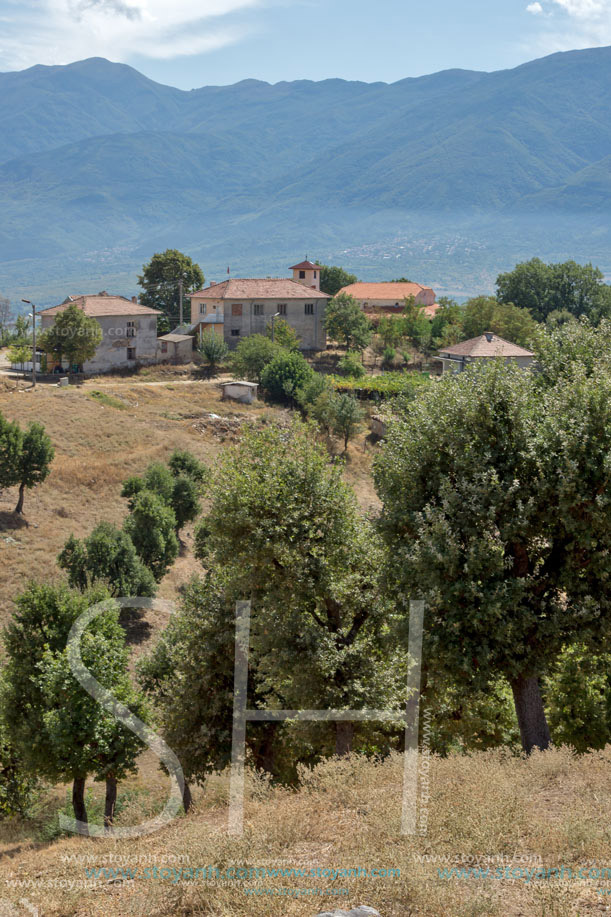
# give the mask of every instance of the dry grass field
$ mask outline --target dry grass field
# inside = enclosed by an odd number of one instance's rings
[[[427,831],[423,836],[401,836],[402,762],[400,756],[381,762],[350,759],[329,761],[304,776],[298,791],[271,786],[254,774],[247,778],[244,836],[234,838],[227,833],[228,775],[217,775],[195,793],[195,809],[158,833],[135,840],[98,840],[61,836],[55,827],[57,810],[66,804],[66,787],[44,788],[28,821],[0,823],[0,917],[31,913],[38,906],[40,917],[170,917],[309,917],[328,909],[366,904],[378,909],[382,917],[563,917],[611,913],[611,749],[577,758],[564,748],[522,759],[500,751],[464,757],[430,758],[429,790]],[[29,578],[51,579],[59,575],[54,559],[71,531],[81,538],[103,519],[119,523],[126,512],[120,482],[153,460],[167,458],[175,448],[188,448],[211,467],[242,421],[264,417],[286,418],[288,412],[260,403],[250,407],[221,402],[218,385],[166,372],[155,376],[94,380],[77,389],[41,385],[34,393],[22,384],[0,383],[0,412],[20,422],[43,421],[55,444],[56,456],[49,480],[26,495],[25,519],[19,523],[12,514],[17,493],[0,493],[0,624],[10,617],[13,597]],[[120,785],[117,825],[137,824],[162,808],[168,784],[151,753],[142,756],[139,775]],[[363,432],[350,447],[345,473],[365,510],[377,506],[370,475],[374,447]],[[199,568],[192,555],[192,529],[184,531],[182,554],[159,588],[162,598],[176,598],[181,585]],[[254,880],[222,876],[231,867],[322,871],[320,876],[260,876]],[[141,652],[165,623],[161,614],[142,620],[134,651]],[[85,869],[122,867],[140,871],[125,881],[109,873],[88,878]],[[322,870],[396,870],[392,876],[327,876]],[[488,867],[489,876],[443,877],[439,869]],[[102,786],[96,785],[88,802],[91,820],[98,821]],[[220,879],[187,872],[211,866],[220,872]],[[561,870],[565,872],[537,878],[537,869]],[[146,876],[144,869],[156,867],[172,871]],[[320,896],[315,890],[335,891],[335,895]],[[222,421],[210,421],[210,413],[221,415]]]
[[[423,836],[401,836],[402,761],[399,755],[382,763],[356,759],[332,760],[305,775],[299,792],[270,786],[253,775],[247,780],[244,835],[227,834],[227,779],[215,776],[196,797],[195,811],[156,834],[136,840],[63,838],[51,843],[33,842],[6,826],[0,833],[0,900],[26,899],[46,917],[171,917],[312,917],[323,909],[369,904],[384,917],[588,917],[608,913],[611,894],[611,828],[609,824],[611,750],[574,759],[568,749],[556,749],[524,760],[498,752],[431,760],[427,834]],[[470,877],[443,877],[443,869],[472,869]],[[229,873],[231,867],[265,870],[265,874]],[[131,878],[116,877],[120,868],[137,870]],[[315,871],[305,879],[289,872],[293,870]],[[366,870],[351,878],[340,870]],[[610,868],[609,879],[600,878],[603,866]],[[136,808],[124,815],[138,822]],[[273,870],[287,870],[284,876],[273,875]],[[324,870],[338,870],[335,879]],[[97,867],[111,871],[92,874]],[[490,870],[486,878],[477,870]]]

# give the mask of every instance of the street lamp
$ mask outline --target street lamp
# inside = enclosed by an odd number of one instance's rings
[[[272,344],[274,341],[274,322],[275,318],[280,316],[281,314],[282,313],[278,312],[271,316],[271,338]]]
[[[31,315],[33,319],[33,337],[32,360],[32,387],[36,388],[36,305],[30,301],[22,298],[22,302],[23,302],[31,306],[32,310]]]

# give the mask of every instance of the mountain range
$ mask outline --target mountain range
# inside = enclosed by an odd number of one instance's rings
[[[496,273],[529,256],[594,260],[610,271],[611,168],[611,47],[556,54],[509,70],[487,73],[455,69],[391,84],[329,80],[269,84],[255,80],[187,92],[153,82],[129,66],[95,58],[63,66],[41,66],[0,75],[0,291],[16,296],[26,291],[48,301],[65,292],[91,292],[95,281],[133,286],[136,269],[158,248],[181,247],[197,258],[209,277],[231,263],[234,274],[286,272],[286,266],[305,254],[342,263],[364,278],[405,276],[455,292],[489,288]]]

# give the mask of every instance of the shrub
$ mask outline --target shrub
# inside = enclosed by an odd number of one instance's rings
[[[271,397],[280,400],[295,397],[299,389],[303,388],[315,374],[301,353],[284,351],[274,358],[272,362],[267,365],[261,376],[261,383]]]
[[[340,372],[355,379],[363,377],[366,372],[361,359],[355,352],[348,352],[339,360],[338,367]]]
[[[71,535],[58,557],[58,566],[68,571],[69,585],[84,591],[95,583],[101,581],[107,585],[113,596],[155,596],[156,586],[154,576],[138,556],[134,545],[129,535],[108,522],[101,522],[83,542]]]
[[[135,498],[132,511],[125,524],[125,530],[131,538],[140,558],[151,570],[157,582],[161,580],[178,555],[179,545],[175,531],[177,523],[175,513],[157,494],[144,489]]]
[[[229,348],[223,339],[215,333],[207,332],[203,336],[198,348],[198,352],[208,367],[212,374],[216,369],[226,358],[229,352]]]
[[[236,377],[259,383],[264,369],[277,356],[283,352],[282,346],[277,341],[272,342],[269,337],[259,334],[255,334],[241,340],[231,356],[231,365],[232,371]]]

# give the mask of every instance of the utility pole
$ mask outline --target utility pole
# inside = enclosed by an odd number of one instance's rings
[[[36,389],[36,305],[26,299],[22,299],[22,302],[29,304],[32,309],[33,330],[32,359],[32,388]]]
[[[183,278],[181,277],[178,282],[179,288],[179,326],[182,326],[183,322]]]
[[[280,316],[280,312],[278,312],[271,316],[271,338],[272,344],[274,341],[274,322],[276,317]]]

